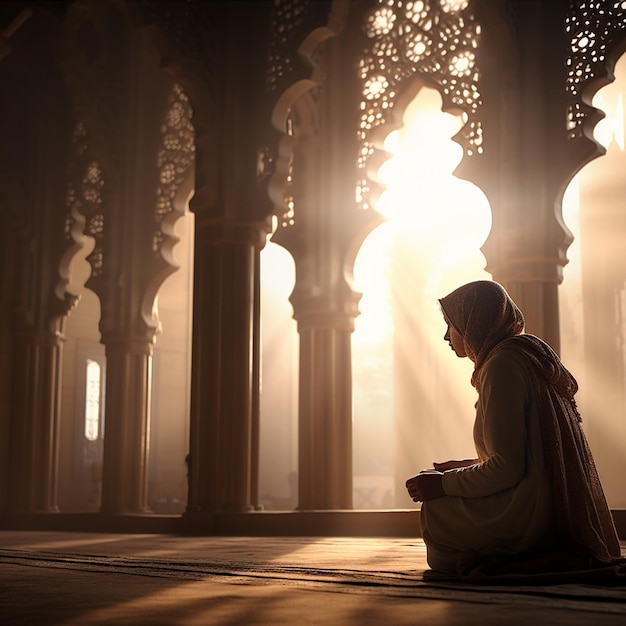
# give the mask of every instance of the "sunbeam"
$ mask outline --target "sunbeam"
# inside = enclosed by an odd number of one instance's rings
[[[371,234],[362,247],[355,263],[355,281],[363,296],[353,341],[355,460],[355,508],[387,507],[389,501],[402,509],[412,504],[401,487],[407,477],[435,461],[471,452],[471,427],[475,397],[469,383],[472,363],[456,359],[443,340],[445,329],[437,300],[463,282],[488,277],[480,248],[490,231],[491,215],[487,200],[478,188],[451,175],[462,156],[460,146],[450,139],[463,125],[460,118],[441,112],[441,98],[435,90],[423,89],[406,110],[404,127],[388,136],[385,148],[394,155],[381,169],[380,176],[386,186],[378,207],[388,221]],[[391,498],[380,486],[391,485]]]

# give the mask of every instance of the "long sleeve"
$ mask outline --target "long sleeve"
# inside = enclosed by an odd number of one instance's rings
[[[444,472],[443,487],[447,495],[474,498],[492,495],[517,485],[525,476],[528,440],[526,424],[529,404],[529,384],[523,365],[509,353],[502,351],[490,359],[484,366],[482,371],[474,432],[475,444],[480,461],[476,465]]]

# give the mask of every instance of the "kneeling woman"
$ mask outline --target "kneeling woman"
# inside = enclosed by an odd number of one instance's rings
[[[576,382],[550,347],[540,339],[524,332],[524,317],[503,287],[493,281],[477,281],[462,286],[439,301],[448,327],[444,338],[459,357],[469,357],[476,365],[471,379],[478,392],[474,429],[475,459],[438,463],[407,481],[408,492],[414,501],[422,501],[421,522],[429,565],[434,570],[450,574],[465,574],[477,565],[557,553],[562,556],[558,568],[563,569],[562,555],[570,555],[572,568],[579,568],[581,563],[607,563],[620,557],[620,546],[575,403]]]

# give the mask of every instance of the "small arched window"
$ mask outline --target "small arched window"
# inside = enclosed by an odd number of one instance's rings
[[[86,369],[85,408],[85,428],[84,432],[85,438],[89,441],[97,441],[100,437],[101,425],[102,375],[102,367],[100,363],[91,359],[87,359]]]

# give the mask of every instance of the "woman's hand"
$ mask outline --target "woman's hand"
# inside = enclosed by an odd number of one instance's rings
[[[407,490],[413,501],[417,502],[421,501],[423,502],[446,495],[443,489],[443,473],[431,470],[427,470],[407,480],[406,485]]]
[[[461,468],[466,467],[477,464],[480,461],[477,459],[467,459],[465,460],[451,460],[444,462],[440,463],[434,462],[433,466],[435,470],[440,472],[444,472],[448,470]]]

